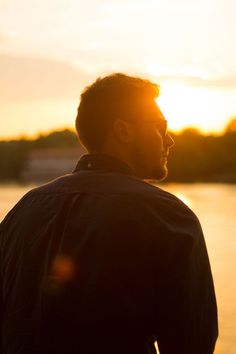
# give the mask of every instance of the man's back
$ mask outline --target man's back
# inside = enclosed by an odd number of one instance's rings
[[[79,164],[75,172],[29,192],[10,212],[1,225],[1,278],[3,315],[2,320],[2,354],[32,353],[90,354],[101,353],[126,353],[143,354],[153,351],[153,341],[157,339],[161,353],[202,353],[212,353],[217,335],[217,317],[214,290],[206,249],[200,225],[192,211],[175,197],[132,176],[126,165],[111,158],[104,158],[99,161],[88,155]]]

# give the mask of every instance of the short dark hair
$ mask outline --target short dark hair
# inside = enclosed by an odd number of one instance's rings
[[[100,77],[91,85],[85,88],[80,97],[80,102],[76,119],[76,127],[81,143],[86,147],[89,152],[94,152],[100,150],[106,138],[109,128],[114,121],[115,118],[124,118],[128,116],[134,115],[135,108],[140,100],[153,100],[158,96],[160,91],[158,85],[148,80],[137,77],[130,76],[120,73],[114,73],[105,77]]]

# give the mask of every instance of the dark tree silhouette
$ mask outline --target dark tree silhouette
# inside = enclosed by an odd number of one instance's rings
[[[175,145],[170,154],[168,163],[169,169],[169,173],[168,178],[164,181],[169,182],[175,181],[178,182],[236,182],[236,118],[233,118],[227,125],[222,135],[202,135],[198,130],[191,128],[184,129],[180,134],[171,133],[175,141]],[[32,150],[39,149],[61,149],[79,147],[78,139],[75,132],[67,129],[68,130],[56,131],[46,135],[40,135],[36,140],[28,140],[24,139],[9,141],[0,141],[0,180],[19,180],[28,155]]]

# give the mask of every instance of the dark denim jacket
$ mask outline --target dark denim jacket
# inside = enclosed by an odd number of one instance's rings
[[[200,224],[194,213],[178,198],[137,178],[129,167],[121,161],[105,155],[83,155],[74,172],[32,190],[23,197],[3,220],[0,230],[1,310],[2,342],[0,349],[1,354],[53,353],[58,354],[145,354],[155,352],[153,342],[157,340],[160,354],[212,354],[218,334],[217,309],[213,281],[204,238]]]

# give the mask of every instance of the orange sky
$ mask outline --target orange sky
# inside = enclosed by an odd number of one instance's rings
[[[89,84],[98,76],[117,71],[138,75],[154,80],[161,85],[161,97],[157,100],[172,129],[180,129],[186,126],[193,125],[204,131],[221,131],[229,119],[236,115],[236,48],[235,44],[236,26],[235,16],[236,5],[235,0],[89,0],[85,2],[74,0],[30,0],[0,0],[0,118],[1,122],[0,139],[23,135],[33,135],[38,132],[65,127],[73,127],[80,93],[84,86]]]

